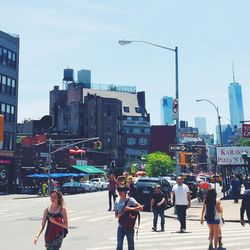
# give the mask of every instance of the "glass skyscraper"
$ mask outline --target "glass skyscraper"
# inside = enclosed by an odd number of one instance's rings
[[[162,125],[170,125],[174,124],[172,113],[172,109],[173,97],[163,96],[165,97],[161,98],[161,121]]]
[[[230,119],[232,128],[234,129],[235,127],[240,128],[241,126],[240,120],[241,121],[245,120],[244,119],[243,105],[242,94],[241,85],[238,83],[234,81],[232,84],[231,82],[229,88],[228,86],[229,93],[229,97],[230,115]]]
[[[200,134],[207,134],[206,118],[204,117],[195,117],[195,127],[198,128]]]

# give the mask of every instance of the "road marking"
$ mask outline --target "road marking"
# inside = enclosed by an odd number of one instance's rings
[[[114,215],[109,215],[105,216],[99,217],[96,218],[87,220],[87,221],[92,222],[94,222],[108,218],[114,218]]]
[[[79,216],[77,217],[69,218],[70,223],[72,221],[74,221],[82,219],[89,217],[90,216]]]

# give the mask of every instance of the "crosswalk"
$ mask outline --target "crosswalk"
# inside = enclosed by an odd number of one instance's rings
[[[151,232],[152,221],[152,217],[147,215],[148,216],[142,216],[142,223],[140,227],[139,232],[138,239],[135,239],[135,248],[138,250],[158,250],[162,249],[175,250],[201,250],[208,249],[208,228],[204,223],[203,227],[198,221],[187,221],[188,229],[186,233],[178,233],[179,223],[177,220],[170,218],[166,219],[166,232]],[[227,223],[222,226],[223,241],[224,245],[222,249],[227,250],[250,250],[250,243],[249,239],[250,233],[250,227],[248,226],[243,228],[239,223]],[[89,248],[86,250],[112,250],[116,248],[116,238],[114,234],[104,242],[99,243],[94,247]],[[124,241],[124,250],[127,246],[126,238]]]
[[[68,196],[66,202],[68,206],[69,229],[69,233],[63,243],[62,250],[74,250],[78,249],[87,250],[112,250],[116,249],[116,240],[117,220],[114,216],[114,212],[107,212],[107,197],[105,193],[101,194],[96,193],[91,195]],[[208,249],[208,229],[206,225],[200,225],[199,221],[189,220],[195,218],[190,216],[187,221],[187,233],[179,233],[179,222],[175,219],[166,217],[165,232],[153,232],[151,231],[153,217],[152,213],[145,212],[141,212],[141,223],[137,240],[135,235],[135,250],[203,250]],[[49,199],[43,199],[13,200],[9,202],[5,201],[0,203],[0,228],[4,226],[5,230],[1,230],[2,241],[0,249],[7,250],[18,249],[14,241],[12,243],[9,232],[13,232],[16,236],[16,242],[22,242],[23,246],[20,250],[31,250],[35,248],[31,243],[31,239],[36,232],[41,220],[42,211],[49,203]],[[243,227],[238,223],[231,223],[227,222],[222,227],[223,240],[224,246],[223,250],[250,250],[250,226]],[[38,244],[37,249],[44,249],[43,240],[41,239]],[[124,241],[124,250],[128,249],[126,239]],[[100,203],[94,203],[97,199]],[[169,210],[166,214],[171,214]],[[18,233],[22,229],[22,234]]]

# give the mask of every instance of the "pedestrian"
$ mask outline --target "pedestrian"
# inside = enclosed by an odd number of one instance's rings
[[[143,206],[138,203],[134,198],[130,197],[127,196],[127,193],[128,189],[126,186],[122,185],[123,186],[118,186],[117,189],[119,195],[119,199],[115,204],[115,217],[118,218],[117,240],[117,246],[116,250],[121,250],[123,249],[123,245],[124,237],[126,236],[128,244],[128,250],[133,250],[135,249],[134,244],[134,227],[129,229],[124,227],[121,223],[121,219],[124,218],[125,214],[129,212],[134,212],[143,210]]]
[[[43,182],[42,187],[42,195],[45,196],[46,196],[47,192],[47,189],[48,187],[46,182]]]
[[[244,194],[243,194],[241,206],[240,211],[240,221],[242,226],[246,225],[245,224],[244,216],[245,212],[246,211],[248,222],[250,226],[250,189],[247,190],[245,190]]]
[[[61,192],[56,190],[53,190],[50,195],[50,199],[51,201],[50,205],[46,208],[44,210],[41,225],[34,239],[33,243],[36,244],[46,224],[47,224],[47,227],[45,233],[45,248],[48,250],[59,250],[61,246],[64,237],[66,236],[67,232],[68,224],[67,211],[65,207],[64,206],[64,201]]]
[[[164,230],[165,220],[164,213],[166,200],[165,197],[164,193],[161,191],[161,187],[160,185],[156,185],[155,190],[153,194],[151,200],[150,209],[151,213],[153,210],[153,217],[154,215],[153,221],[153,225],[152,229],[153,231],[157,231],[157,226],[158,216],[160,216],[161,220],[161,229],[162,233],[165,229]]]
[[[137,190],[137,189],[134,183],[133,178],[132,176],[128,176],[127,179],[127,186],[129,190],[128,192],[128,196],[131,197],[135,198],[135,197]]]
[[[171,205],[175,205],[177,216],[180,222],[180,232],[182,233],[186,231],[186,212],[187,208],[190,208],[191,202],[190,190],[186,184],[184,184],[181,176],[180,175],[177,179],[177,183],[173,186],[171,194]]]
[[[116,193],[117,181],[114,174],[110,174],[112,175],[108,176],[108,183],[109,181],[108,187],[108,191],[109,203],[109,207],[108,211],[111,211],[112,209],[112,197],[113,199],[114,205],[116,200],[117,195]]]
[[[220,201],[216,199],[217,195],[216,191],[214,189],[210,189],[207,194],[205,201],[204,200],[203,204],[200,221],[203,226],[204,220],[204,218],[207,222],[207,223],[209,230],[209,250],[213,250],[213,241],[214,243],[214,250],[217,250],[219,238],[220,217],[220,213],[222,212],[221,203]]]
[[[241,188],[241,184],[239,180],[239,178],[238,180],[234,174],[232,177],[231,183],[232,191],[234,202],[234,203],[238,203],[238,201],[240,193]]]
[[[250,179],[247,173],[245,177],[243,184],[244,182],[244,186],[245,190],[250,189]]]

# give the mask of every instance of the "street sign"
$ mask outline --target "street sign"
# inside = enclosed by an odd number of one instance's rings
[[[47,158],[49,154],[46,152],[40,152],[40,157],[43,158]]]
[[[170,144],[169,147],[169,151],[171,152],[186,151],[187,147],[183,144]]]

